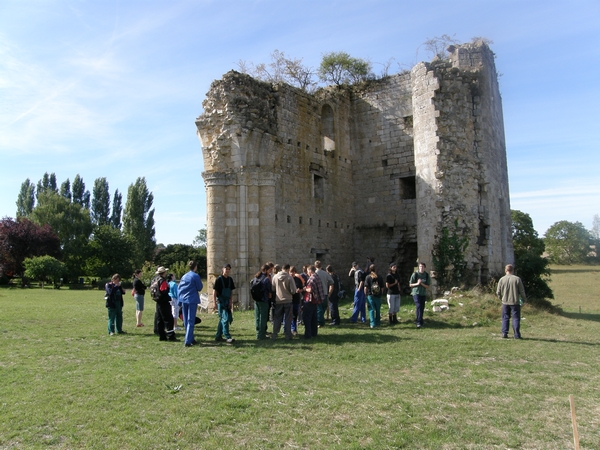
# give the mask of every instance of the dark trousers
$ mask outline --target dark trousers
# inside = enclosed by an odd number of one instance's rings
[[[330,311],[332,323],[339,325],[340,323],[339,307],[338,302],[339,302],[338,298],[334,298],[336,299],[330,299],[329,305],[330,307]]]
[[[156,324],[158,333],[161,340],[170,339],[175,339],[174,326],[174,322],[172,314],[171,304],[168,302],[156,302]]]
[[[415,304],[416,314],[416,324],[422,326],[423,324],[423,316],[425,305],[426,300],[426,296],[420,295],[413,295],[413,299]]]
[[[309,302],[304,302],[302,308],[302,313],[303,321],[305,328],[305,332],[304,336],[306,340],[317,336],[318,332],[317,311],[317,305]]]
[[[502,304],[502,334],[508,334],[509,328],[509,319],[512,315],[512,324],[514,332],[514,338],[521,338],[520,329],[520,305],[510,305]]]

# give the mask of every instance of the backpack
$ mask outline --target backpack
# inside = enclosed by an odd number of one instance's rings
[[[160,286],[163,280],[159,275],[152,280],[150,287],[150,295],[152,299],[157,303],[160,299],[161,295],[160,290]]]
[[[376,279],[372,279],[371,291],[374,296],[379,296],[381,293],[381,288],[378,281],[378,278],[374,278]]]
[[[262,283],[262,282],[264,278],[261,274],[261,276],[253,278],[251,281],[250,291],[252,299],[255,301],[263,301],[264,299],[264,295]]]

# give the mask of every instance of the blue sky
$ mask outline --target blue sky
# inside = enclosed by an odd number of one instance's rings
[[[600,140],[598,130],[600,95],[600,4],[599,0],[429,1],[225,0],[168,1],[0,0],[0,154],[2,161],[0,180],[0,217],[16,215],[15,202],[22,182],[28,177],[35,183],[47,172],[55,172],[59,183],[80,173],[91,192],[95,178],[107,177],[112,195],[115,188],[124,193],[137,177],[144,176],[154,196],[157,242],[190,244],[206,222],[206,200],[202,178],[203,162],[194,122],[202,112],[202,102],[211,82],[237,66],[238,61],[266,62],[275,48],[316,68],[324,52],[341,51],[372,61],[376,74],[391,57],[393,72],[430,58],[421,45],[426,39],[447,34],[462,42],[481,35],[493,41],[503,100],[512,208],[529,213],[540,236],[557,220],[579,221],[590,229],[593,215],[600,214]]]

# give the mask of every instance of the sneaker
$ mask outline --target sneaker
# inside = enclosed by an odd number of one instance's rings
[[[119,331],[118,334],[127,334],[127,332],[125,331]]]
[[[116,334],[114,332],[110,332],[109,335],[109,336],[113,336]]]
[[[197,345],[193,342],[191,343],[187,343],[186,342],[185,347],[191,347],[195,345]]]
[[[217,342],[222,342],[223,340],[223,338],[221,337],[216,337],[215,340]]]
[[[233,338],[229,338],[224,342],[228,343],[232,343],[235,342],[235,339]]]
[[[168,341],[173,342],[179,342],[180,340],[176,337],[171,337],[167,339]]]
[[[506,333],[502,335],[502,337],[503,339],[507,339],[508,337],[508,333],[507,335]]]

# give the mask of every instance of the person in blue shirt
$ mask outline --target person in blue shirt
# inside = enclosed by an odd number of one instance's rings
[[[198,269],[196,261],[190,261],[188,264],[189,271],[181,277],[178,289],[179,300],[181,301],[183,309],[183,316],[185,331],[185,339],[184,343],[187,348],[197,344],[197,342],[194,338],[194,330],[196,313],[200,300],[199,292],[204,288],[200,277],[197,272]]]

